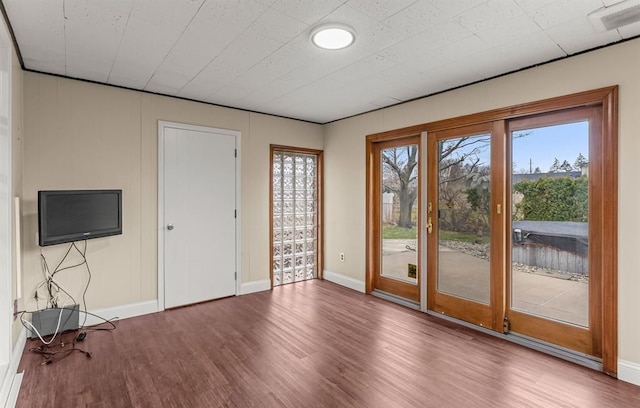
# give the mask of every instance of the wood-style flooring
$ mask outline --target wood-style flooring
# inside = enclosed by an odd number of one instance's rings
[[[276,288],[271,291],[224,299],[120,321],[116,331],[89,331],[85,340],[76,345],[92,353],[92,358],[76,353],[47,365],[42,365],[43,357],[27,350],[39,346],[40,341],[28,340],[20,366],[24,376],[16,407],[293,407],[297,408],[328,407],[640,407],[640,388],[605,375],[445,321],[324,281],[315,280]],[[63,337],[70,343],[75,334],[70,333]]]

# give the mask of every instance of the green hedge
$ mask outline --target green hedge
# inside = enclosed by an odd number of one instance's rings
[[[543,221],[571,221],[584,222],[588,221],[588,180],[586,176],[576,178],[568,177],[542,177],[534,181],[524,180],[517,183],[513,186],[514,191],[523,194],[522,201],[516,204],[516,219]]]

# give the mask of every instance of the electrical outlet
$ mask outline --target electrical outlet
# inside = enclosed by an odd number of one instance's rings
[[[340,261],[344,262],[345,258],[345,254],[344,253],[340,253],[339,256]]]

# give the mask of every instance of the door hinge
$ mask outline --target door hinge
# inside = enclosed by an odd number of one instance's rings
[[[510,329],[510,324],[509,320],[507,316],[505,316],[503,320],[503,333],[509,333]]]
[[[234,218],[237,218],[237,210],[234,210]]]
[[[234,157],[237,158],[237,149],[234,149]]]
[[[234,272],[234,280],[237,280],[237,272]]]

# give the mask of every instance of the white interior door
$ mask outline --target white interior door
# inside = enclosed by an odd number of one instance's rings
[[[229,132],[203,128],[185,129],[165,126],[163,138],[164,168],[164,186],[163,190],[164,208],[162,231],[164,244],[164,304],[168,308],[210,300],[236,294],[236,136]]]

